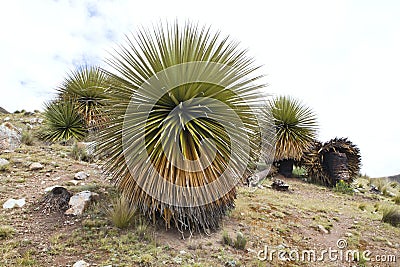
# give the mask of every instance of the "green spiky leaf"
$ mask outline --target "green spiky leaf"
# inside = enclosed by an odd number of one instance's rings
[[[45,129],[43,133],[43,138],[52,142],[63,141],[67,141],[71,139],[82,140],[86,135],[86,130],[84,127],[82,119],[80,115],[77,111],[73,101],[53,101],[45,104],[45,110],[44,114],[45,118]]]

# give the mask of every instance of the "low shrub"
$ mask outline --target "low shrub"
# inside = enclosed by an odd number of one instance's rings
[[[15,229],[13,227],[6,225],[0,225],[0,240],[3,239],[7,239],[5,238],[12,237],[15,233]]]
[[[395,206],[387,206],[382,209],[383,213],[382,221],[390,224],[396,227],[400,227],[400,208],[399,208]]]
[[[334,190],[334,191],[339,192],[344,194],[348,194],[353,195],[354,193],[354,191],[350,184],[349,184],[342,180],[339,180],[336,184]]]
[[[233,246],[237,249],[239,249],[244,250],[247,243],[247,240],[241,232],[237,233],[236,239]]]
[[[122,228],[126,228],[132,224],[134,218],[138,216],[137,210],[129,201],[124,195],[120,195],[113,199],[111,203],[111,207],[106,210],[107,214],[109,218],[115,226],[122,229]]]
[[[25,130],[22,132],[21,141],[22,143],[29,146],[33,145],[34,141],[34,137],[33,133],[29,130]]]

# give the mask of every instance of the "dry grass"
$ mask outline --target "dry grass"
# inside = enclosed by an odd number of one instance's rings
[[[132,206],[128,199],[123,195],[120,195],[112,200],[111,207],[107,209],[107,214],[110,220],[112,221],[113,225],[119,228],[126,228],[130,226],[133,221],[134,218],[138,216],[138,214],[136,208]]]
[[[6,225],[1,225],[0,228],[0,240],[3,239],[5,239],[11,237],[15,234],[15,229],[13,227]]]
[[[28,130],[24,130],[22,133],[21,140],[22,143],[26,145],[31,146],[34,144],[34,136],[32,132],[33,131]]]
[[[383,212],[382,221],[390,224],[396,227],[396,226],[400,226],[400,208],[395,206],[385,206],[382,210]]]

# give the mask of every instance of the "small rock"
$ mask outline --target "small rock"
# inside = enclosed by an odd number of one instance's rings
[[[45,175],[46,177],[50,177],[50,173],[46,173]]]
[[[67,215],[82,215],[85,209],[86,209],[90,202],[98,198],[98,194],[88,191],[83,191],[81,192],[76,194],[71,197],[69,201],[69,205],[72,206],[64,213]]]
[[[345,233],[346,238],[347,237],[350,237],[354,235],[351,233]]]
[[[186,254],[188,253],[184,250],[181,250],[180,253],[182,255]]]
[[[90,266],[89,263],[88,263],[83,260],[79,260],[78,262],[74,263],[72,267],[88,267]]]
[[[173,258],[173,261],[177,264],[181,264],[183,260],[181,259],[183,258],[181,258],[177,256],[178,257]]]
[[[29,167],[29,170],[33,171],[36,170],[40,170],[44,168],[44,167],[41,163],[37,162],[32,163]]]
[[[35,118],[31,118],[29,121],[30,124],[41,124],[43,121],[43,119]]]
[[[223,266],[228,267],[236,267],[237,265],[236,266],[236,261],[234,260],[230,260],[224,263],[226,264]]]
[[[5,122],[10,121],[10,117],[6,117],[2,120]]]
[[[277,179],[275,180],[274,180],[271,186],[274,189],[280,191],[288,191],[289,187],[290,186],[281,180]]]
[[[324,234],[329,234],[329,232],[325,227],[321,225],[317,225],[318,230],[321,232],[326,233]]]
[[[87,179],[90,175],[82,171],[79,171],[81,172],[76,173],[74,177],[75,180],[83,180]]]
[[[0,170],[6,168],[10,163],[8,160],[1,158],[0,159]]]
[[[3,205],[3,209],[12,209],[17,206],[19,207],[23,207],[26,203],[25,198],[22,198],[17,200],[15,199],[8,199]]]
[[[353,189],[353,192],[355,193],[359,193],[361,192],[357,189]]]
[[[376,186],[372,185],[371,184],[370,192],[376,194],[382,194],[382,193]]]
[[[70,180],[65,183],[68,185],[74,185],[75,186],[79,184],[79,181],[75,180]]]

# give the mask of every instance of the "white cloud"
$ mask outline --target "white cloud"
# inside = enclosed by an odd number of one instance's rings
[[[139,25],[149,26],[163,20],[188,19],[204,24],[208,24],[242,42],[242,46],[249,49],[249,53],[255,57],[258,64],[264,65],[262,72],[267,74],[265,81],[270,84],[266,91],[278,94],[289,94],[301,99],[317,113],[321,124],[320,139],[326,141],[336,136],[349,138],[360,147],[363,157],[363,172],[375,176],[380,176],[400,173],[397,152],[400,148],[400,127],[395,117],[398,113],[396,93],[400,85],[398,75],[400,68],[400,4],[395,1],[376,2],[356,1],[249,1],[237,3],[230,1],[204,1],[193,3],[185,1],[118,1],[104,0],[100,1],[80,0],[41,1],[13,0],[4,5],[0,19],[2,30],[0,37],[0,70],[2,74],[0,81],[0,106],[12,111],[24,108],[30,110],[41,108],[44,100],[51,98],[55,88],[62,80],[67,72],[82,63],[103,64],[102,60],[124,39],[124,35],[135,31]]]

